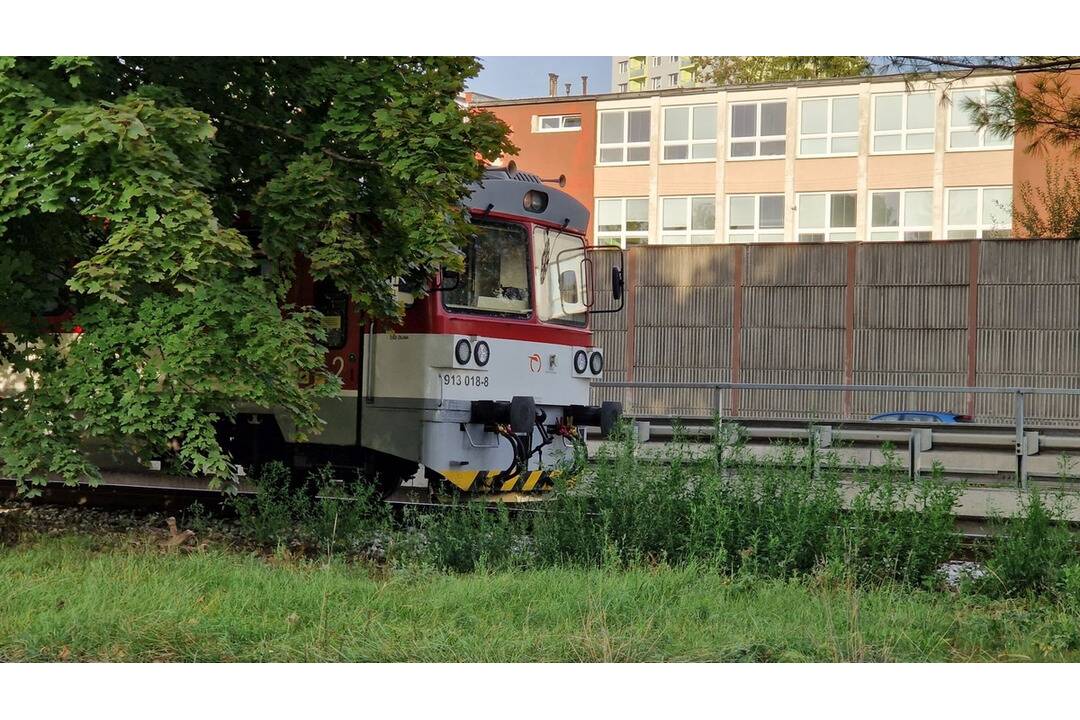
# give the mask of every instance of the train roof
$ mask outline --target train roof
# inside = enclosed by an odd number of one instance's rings
[[[583,234],[587,232],[589,221],[589,210],[572,196],[560,189],[547,185],[536,175],[517,170],[514,165],[508,167],[490,167],[486,169],[482,181],[471,186],[471,193],[464,203],[470,210],[519,216],[559,226],[563,226],[572,231]],[[541,195],[546,199],[541,209],[530,209],[529,199]],[[538,208],[540,202],[533,205]]]

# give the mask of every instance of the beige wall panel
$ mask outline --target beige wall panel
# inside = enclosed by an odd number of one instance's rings
[[[683,195],[713,195],[715,191],[716,176],[715,163],[706,163],[668,164],[660,164],[658,170],[658,193],[660,197]]]
[[[933,184],[934,156],[930,153],[924,154],[900,155],[872,155],[868,158],[867,185],[869,190],[886,189],[931,188]]]
[[[649,165],[630,165],[628,166],[598,166],[595,170],[595,197],[647,197],[649,193],[650,169]]]
[[[816,158],[796,159],[795,164],[795,192],[806,192],[856,190],[859,157],[843,157],[841,158]]]
[[[785,161],[781,159],[773,160],[731,161],[726,163],[725,170],[725,194],[762,193],[783,193],[785,182]]]
[[[1013,185],[1013,150],[967,152],[946,152],[944,158],[944,187]]]

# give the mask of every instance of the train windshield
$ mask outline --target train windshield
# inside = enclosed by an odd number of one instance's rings
[[[561,231],[537,226],[534,230],[533,239],[534,274],[536,279],[538,316],[541,321],[549,321],[584,326],[587,319],[588,294],[586,264],[586,248],[584,238]]]
[[[447,283],[453,287],[443,292],[444,306],[451,310],[523,316],[529,315],[531,310],[526,231],[521,225],[486,223],[474,223],[475,231],[471,243],[465,247],[465,271],[455,279],[451,276]]]

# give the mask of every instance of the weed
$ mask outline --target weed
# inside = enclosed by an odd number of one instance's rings
[[[1026,498],[1022,498],[1018,515],[1008,519],[997,518],[994,523],[995,537],[989,545],[983,560],[987,574],[978,584],[978,589],[991,595],[1011,597],[1034,592],[1057,591],[1080,584],[1076,577],[1076,542],[1066,522],[1067,506],[1064,496],[1056,495],[1049,500],[1034,487]]]
[[[330,467],[312,472],[306,487],[295,483],[290,472],[281,464],[271,464],[262,468],[254,477],[255,496],[238,496],[228,500],[237,513],[241,531],[259,543],[278,546],[292,542],[323,550],[329,555],[341,552],[359,552],[389,528],[390,517],[388,507],[378,502],[375,488],[361,481],[345,484],[335,482]]]

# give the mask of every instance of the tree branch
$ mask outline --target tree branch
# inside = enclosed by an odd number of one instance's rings
[[[220,113],[219,117],[223,120],[238,126],[261,130],[272,134],[284,139],[306,144],[306,139],[301,136],[269,125],[244,120]],[[319,147],[321,152],[331,158],[350,164],[367,167],[375,166],[370,161],[351,158],[327,147]]]
[[[1017,64],[984,60],[976,61],[962,59],[952,56],[892,56],[898,59],[970,70],[1007,70],[1013,72],[1034,72],[1053,69],[1060,70],[1067,70],[1080,65],[1080,57],[1062,57],[1049,61],[1037,63],[1022,63]]]

